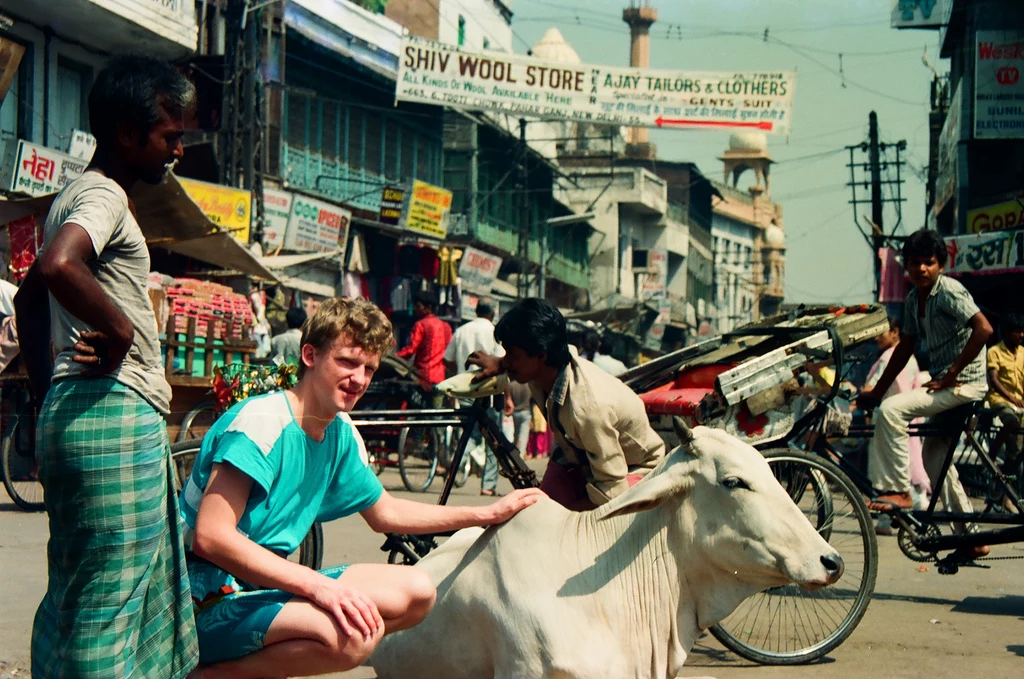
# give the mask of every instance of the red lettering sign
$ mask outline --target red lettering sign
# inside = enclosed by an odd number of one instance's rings
[[[998,69],[996,75],[998,83],[1002,85],[1013,85],[1018,82],[1020,75],[1019,71],[1016,67],[1006,66]]]

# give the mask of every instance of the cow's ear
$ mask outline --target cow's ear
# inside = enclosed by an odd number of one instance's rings
[[[661,473],[643,480],[624,493],[598,509],[600,520],[627,514],[650,510],[658,506],[671,497],[685,495],[693,487],[693,479],[689,474],[681,473],[682,469],[668,468]]]

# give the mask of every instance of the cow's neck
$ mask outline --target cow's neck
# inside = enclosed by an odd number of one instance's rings
[[[687,566],[681,565],[679,570],[687,576],[683,585],[684,590],[689,592],[689,600],[694,603],[692,615],[698,628],[702,630],[712,626],[728,616],[747,598],[764,589],[763,585],[754,584],[740,580],[735,573],[723,570],[710,561],[704,559],[695,561]]]
[[[582,546],[580,553],[595,555],[593,564],[580,564],[595,588],[606,587],[618,590],[620,595],[603,600],[627,602],[630,610],[621,612],[623,620],[644,621],[631,627],[626,633],[636,635],[627,641],[639,657],[649,656],[651,676],[674,676],[683,663],[699,632],[693,628],[693,612],[682,613],[682,607],[690,608],[692,603],[681,601],[679,566],[670,534],[674,516],[679,510],[677,501],[670,500],[657,509],[598,520],[598,512],[573,513],[568,539],[578,539]],[[688,621],[680,626],[680,619]]]

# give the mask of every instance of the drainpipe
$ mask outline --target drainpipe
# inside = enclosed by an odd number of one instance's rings
[[[48,147],[50,140],[50,91],[51,49],[53,30],[50,26],[43,27],[44,39],[44,48],[43,59],[44,63],[43,82],[44,97],[43,98],[43,145]]]

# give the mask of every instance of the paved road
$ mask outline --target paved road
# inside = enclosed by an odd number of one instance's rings
[[[992,570],[965,569],[955,576],[941,576],[930,567],[924,572],[900,554],[893,538],[880,538],[881,561],[875,597],[864,619],[851,638],[821,664],[796,668],[773,668],[750,665],[723,649],[708,636],[697,645],[681,677],[713,676],[719,679],[826,679],[855,677],[906,678],[948,678],[970,675],[997,678],[1020,677],[1024,672],[1024,559],[992,562]],[[45,545],[47,533],[44,515],[18,512],[0,489],[0,679],[25,676],[32,616],[45,587]],[[326,526],[325,564],[384,561],[385,555],[378,550],[383,541],[356,517]],[[383,477],[386,487],[403,496],[428,502],[435,496],[403,493],[397,473],[386,471]],[[478,495],[478,479],[474,479],[458,493],[458,502],[476,504],[485,500]],[[993,556],[1024,556],[1023,546],[994,548]],[[369,679],[375,674],[367,667],[337,677]]]

